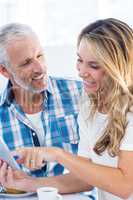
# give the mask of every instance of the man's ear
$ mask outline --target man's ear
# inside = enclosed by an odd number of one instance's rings
[[[1,65],[0,66],[0,73],[5,77],[8,79],[10,78],[10,75],[8,71],[5,66]]]

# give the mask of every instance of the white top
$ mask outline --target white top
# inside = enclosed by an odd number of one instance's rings
[[[45,140],[44,130],[41,118],[41,113],[43,112],[40,112],[32,114],[27,114],[26,112],[26,115],[27,117],[36,129],[37,130],[36,133],[38,137],[40,145],[40,146],[44,146]]]
[[[85,157],[92,159],[93,163],[95,163],[107,166],[116,167],[117,167],[118,159],[118,157],[110,157],[106,150],[102,155],[103,156],[98,156],[93,150],[93,148],[95,144],[98,139],[102,134],[103,129],[106,127],[107,121],[107,115],[103,114],[97,112],[95,117],[93,121],[88,119],[89,112],[88,114],[89,108],[87,104],[88,103],[84,103],[84,108],[83,106],[79,116],[80,138],[79,149],[78,155]],[[126,134],[122,141],[120,148],[122,150],[128,150],[133,151],[133,113],[129,113],[127,117],[129,122],[126,130]],[[118,197],[102,190],[100,189],[98,189],[98,200],[120,200],[122,199]],[[127,199],[129,200],[133,200],[133,195]]]

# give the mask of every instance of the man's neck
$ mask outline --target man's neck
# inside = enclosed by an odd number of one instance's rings
[[[19,92],[21,91],[13,91],[14,93],[15,99],[17,103],[18,104],[19,104],[24,112],[28,114],[33,114],[41,111],[42,109],[44,98],[43,94],[41,93],[37,93],[35,94],[23,91]]]

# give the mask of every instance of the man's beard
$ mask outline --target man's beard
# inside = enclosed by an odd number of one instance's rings
[[[32,93],[40,93],[46,90],[46,88],[38,89],[34,88],[30,85],[26,84],[23,80],[19,79],[14,72],[11,72],[13,77],[14,82],[20,87],[23,89]]]

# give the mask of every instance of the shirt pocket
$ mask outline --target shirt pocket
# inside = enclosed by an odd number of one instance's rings
[[[77,120],[77,116],[76,114],[74,115],[70,114],[72,115],[68,115],[63,117],[58,118],[57,123],[58,123],[58,127],[60,134],[62,138],[63,143],[66,143],[77,144],[79,140],[79,133]]]
[[[56,118],[50,118],[48,121],[49,125],[48,126],[46,137],[46,144],[49,146],[54,146],[63,147],[68,144],[78,144],[79,140],[79,133],[77,119],[77,114],[69,114],[71,115],[66,115]]]

